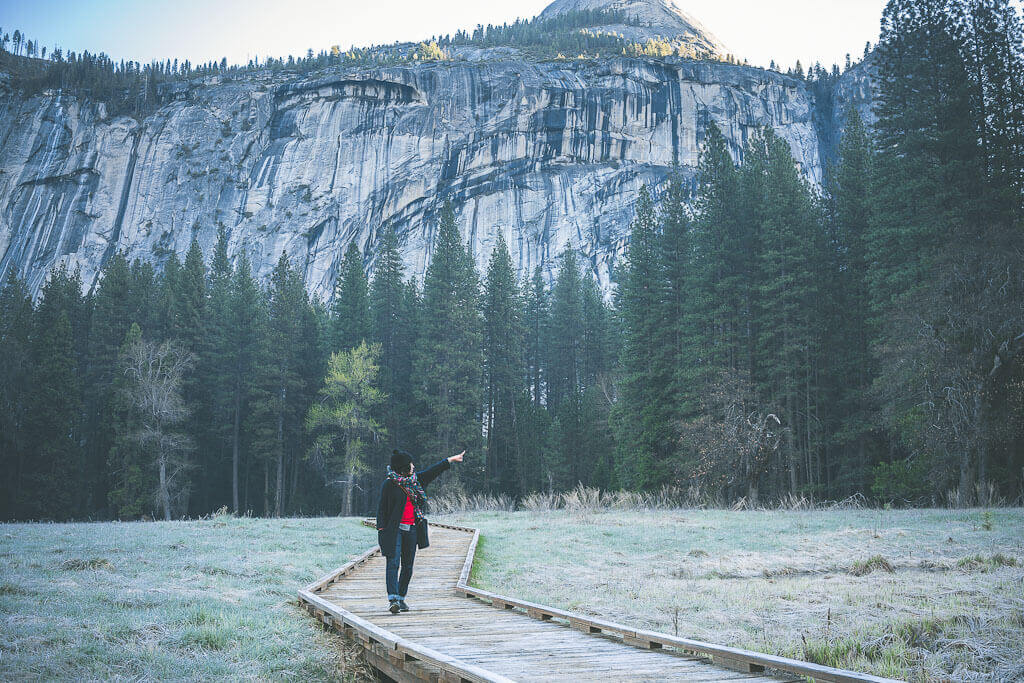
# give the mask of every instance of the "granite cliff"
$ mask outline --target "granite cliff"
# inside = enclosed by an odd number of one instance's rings
[[[306,75],[256,70],[231,77],[210,77],[177,84],[172,100],[144,120],[108,116],[104,105],[57,91],[30,97],[0,88],[0,277],[16,270],[37,292],[55,262],[80,267],[86,287],[94,286],[104,262],[118,250],[159,264],[172,252],[183,254],[194,237],[209,255],[220,225],[229,230],[231,255],[247,250],[257,273],[266,278],[284,249],[300,264],[310,292],[328,299],[345,246],[355,239],[371,268],[380,231],[395,229],[410,273],[421,276],[429,262],[437,215],[446,199],[454,203],[463,233],[482,270],[499,232],[504,234],[521,275],[541,264],[550,276],[557,255],[568,243],[579,250],[592,273],[608,292],[616,259],[621,254],[640,186],[662,187],[672,169],[691,182],[703,136],[712,120],[724,131],[737,158],[747,137],[761,126],[772,126],[788,142],[805,176],[819,183],[843,127],[841,112],[851,100],[867,112],[871,75],[862,66],[847,72],[828,96],[814,95],[804,82],[775,72],[710,60],[612,58],[544,61],[466,51],[445,61],[388,66],[333,68]],[[691,39],[718,45],[696,22],[678,15]],[[664,0],[613,0],[629,7],[668,8]],[[558,0],[546,12],[574,4],[608,4],[609,0]]]

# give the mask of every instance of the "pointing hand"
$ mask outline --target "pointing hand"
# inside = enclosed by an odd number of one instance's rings
[[[456,455],[449,457],[448,460],[450,462],[463,462],[463,457],[466,451],[464,449],[462,452]]]

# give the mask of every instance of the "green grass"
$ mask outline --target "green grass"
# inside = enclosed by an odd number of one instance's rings
[[[296,605],[296,590],[362,552],[376,540],[356,519],[258,519],[218,517],[203,521],[64,524],[3,524],[0,532],[0,679],[175,680],[224,678],[234,680],[366,680],[368,671],[353,648],[336,635],[326,633]]]
[[[1024,680],[1024,509],[996,509],[985,516],[978,510],[728,511],[701,510],[478,513],[454,514],[447,520],[481,528],[483,539],[471,579],[482,588],[645,628],[673,633],[678,613],[679,635],[913,681],[955,679]]]

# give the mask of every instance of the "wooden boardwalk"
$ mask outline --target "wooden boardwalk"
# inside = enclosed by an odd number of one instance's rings
[[[636,629],[472,588],[467,582],[479,533],[472,529],[431,524],[431,547],[418,552],[408,600],[412,611],[395,615],[388,613],[384,580],[384,559],[376,547],[299,592],[299,603],[328,626],[362,643],[369,663],[396,681],[436,680],[447,681],[653,681],[658,680],[763,682],[804,680],[878,682],[886,679]]]

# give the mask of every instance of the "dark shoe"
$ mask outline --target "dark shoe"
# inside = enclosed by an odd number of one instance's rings
[[[401,612],[405,612],[409,611],[409,608],[404,599],[398,601],[399,608]]]
[[[392,614],[397,614],[400,610],[400,605],[399,601],[393,600],[390,601],[389,610]]]

